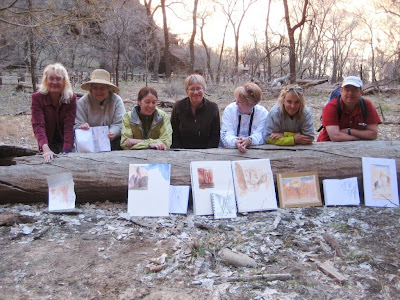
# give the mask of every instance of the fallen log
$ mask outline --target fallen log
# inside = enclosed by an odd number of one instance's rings
[[[71,153],[67,155],[58,156],[52,163],[45,164],[41,155],[17,157],[13,159],[13,165],[0,166],[0,203],[27,202],[47,202],[48,196],[47,176],[67,172],[72,172],[75,185],[75,191],[78,203],[101,201],[126,201],[127,197],[128,171],[128,164],[171,163],[171,185],[190,185],[190,161],[197,161],[244,160],[266,158],[270,159],[273,172],[275,178],[277,173],[289,172],[318,171],[320,183],[327,178],[340,178],[357,177],[362,196],[362,164],[361,157],[372,157],[391,158],[396,160],[397,171],[399,175],[400,167],[400,141],[361,141],[337,143],[332,142],[318,143],[305,146],[283,147],[272,145],[265,145],[254,147],[244,154],[235,149],[173,149],[165,151],[146,150],[128,151],[117,151],[102,153]]]

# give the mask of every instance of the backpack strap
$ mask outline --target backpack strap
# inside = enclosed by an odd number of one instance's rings
[[[364,123],[366,123],[367,117],[367,111],[365,99],[362,96],[360,99],[360,104],[362,112]],[[338,97],[337,107],[338,117],[339,121],[341,118],[342,112],[342,108],[340,104],[341,96],[340,94]]]

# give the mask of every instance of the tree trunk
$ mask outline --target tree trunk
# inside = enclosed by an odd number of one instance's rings
[[[382,157],[396,159],[397,173],[400,173],[400,141],[362,141],[358,142],[333,142],[317,143],[307,146],[281,147],[270,145],[257,146],[242,154],[236,149],[184,149],[163,151],[147,150],[131,150],[89,154],[73,153],[59,156],[50,164],[44,163],[42,155],[27,156],[15,158],[14,165],[0,166],[0,203],[48,201],[48,189],[46,177],[64,172],[71,172],[73,176],[77,198],[77,202],[114,201],[126,201],[127,197],[128,169],[129,164],[171,163],[171,185],[190,185],[191,181],[190,170],[190,161],[197,161],[244,160],[266,158],[270,159],[272,168],[274,174],[286,172],[318,171],[320,185],[325,178],[340,178],[357,177],[360,189],[362,192],[362,170],[361,157]]]
[[[197,24],[197,12],[198,0],[194,0],[194,5],[192,19],[193,21],[193,25],[191,38],[189,43],[190,53],[190,61],[189,70],[190,74],[193,74],[194,72],[195,59],[194,42],[196,34]]]
[[[165,4],[165,0],[161,0],[161,4],[163,19],[163,28],[165,45],[164,48],[164,57],[166,78],[169,79],[171,76],[171,63],[169,47],[170,46],[169,39],[169,32],[167,24],[167,18]]]

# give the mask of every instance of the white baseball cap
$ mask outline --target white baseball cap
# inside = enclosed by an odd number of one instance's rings
[[[347,85],[351,85],[357,87],[362,88],[363,84],[362,80],[359,77],[355,76],[350,76],[345,78],[341,86],[342,87],[346,86]]]

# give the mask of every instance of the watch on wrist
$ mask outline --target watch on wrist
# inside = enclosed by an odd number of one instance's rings
[[[351,135],[351,130],[349,126],[347,129],[348,136],[349,135]]]

